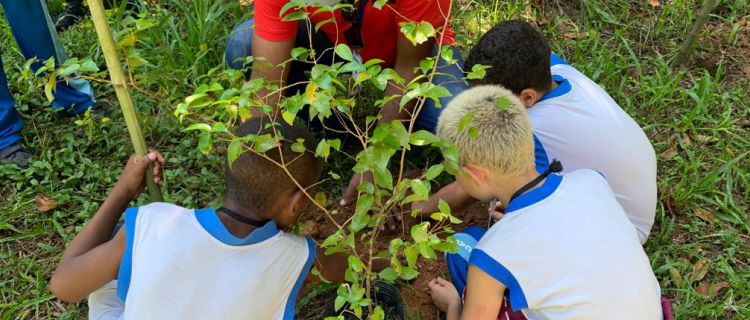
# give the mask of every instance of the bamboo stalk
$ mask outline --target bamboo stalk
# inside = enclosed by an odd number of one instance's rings
[[[681,65],[687,57],[690,52],[693,45],[696,40],[698,35],[707,21],[711,12],[717,4],[717,0],[706,0],[706,1],[692,29],[684,43],[675,59],[671,63],[672,67],[676,67]]]
[[[123,113],[134,149],[137,155],[141,157],[145,156],[148,151],[147,146],[139,125],[137,115],[134,109],[133,103],[122,68],[120,60],[101,0],[88,0],[88,5],[92,15],[92,19],[104,54],[112,85],[113,85]],[[148,169],[146,177],[147,188],[152,202],[161,202],[163,199],[159,186],[153,182],[153,173]]]

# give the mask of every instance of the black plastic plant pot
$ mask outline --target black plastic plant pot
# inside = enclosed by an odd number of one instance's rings
[[[405,303],[397,287],[382,281],[374,281],[371,285],[371,295],[373,300],[374,306],[379,306],[384,310],[385,316],[385,320],[406,320],[406,308]],[[327,301],[324,311],[323,318],[328,317],[335,317],[343,314],[346,320],[358,319],[352,312],[347,312],[349,304],[345,304],[339,311],[335,311],[335,301],[337,296],[335,290]],[[368,319],[368,308],[363,308],[363,312],[362,319]]]

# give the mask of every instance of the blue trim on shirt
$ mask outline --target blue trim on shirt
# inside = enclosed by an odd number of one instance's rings
[[[544,147],[541,143],[537,136],[533,133],[534,146],[535,162],[536,166],[536,170],[541,173],[547,170],[549,166],[549,158],[546,152]]]
[[[570,92],[572,88],[570,82],[562,76],[558,75],[553,75],[552,77],[554,81],[558,83],[558,87],[544,95],[537,103],[543,101],[547,100],[561,96]]]
[[[196,209],[195,212],[196,218],[203,228],[216,239],[227,245],[234,246],[241,246],[254,244],[262,242],[280,233],[274,221],[270,221],[260,228],[256,229],[244,238],[239,238],[231,234],[220,220],[215,210],[210,208],[206,209]]]
[[[555,191],[562,181],[563,177],[557,174],[550,174],[546,179],[542,186],[533,189],[519,196],[509,203],[506,209],[506,214],[527,207],[543,200],[550,196]]]
[[[551,68],[553,66],[562,64],[563,65],[569,65],[566,61],[554,53],[551,53],[550,60],[550,64]]]
[[[519,283],[510,271],[483,251],[479,249],[474,249],[470,259],[470,264],[474,265],[506,286],[508,290],[511,307],[513,311],[517,311],[521,309],[528,309],[528,304],[525,295]]]
[[[316,258],[316,244],[311,237],[306,237],[307,243],[309,248],[309,252],[307,261],[302,269],[300,274],[288,299],[286,305],[283,320],[293,320],[295,313],[296,299],[299,292]]]
[[[134,237],[134,231],[139,210],[139,208],[128,208],[125,212],[126,247],[121,260],[117,281],[117,296],[125,303],[131,280],[132,270],[132,253]]]

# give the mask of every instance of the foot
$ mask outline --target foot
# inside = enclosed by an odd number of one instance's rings
[[[30,162],[31,154],[24,146],[21,141],[17,141],[4,149],[0,150],[0,164],[14,163],[20,168],[24,169],[28,168]]]
[[[68,3],[68,4],[64,11],[54,17],[56,29],[58,32],[62,32],[75,24],[86,14],[86,10],[81,3]]]

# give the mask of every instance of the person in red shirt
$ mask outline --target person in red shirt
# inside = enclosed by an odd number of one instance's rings
[[[328,50],[343,42],[361,57],[363,62],[373,59],[380,59],[384,61],[380,66],[392,68],[408,83],[418,76],[419,61],[438,54],[439,45],[450,46],[456,63],[448,65],[444,59],[438,59],[438,73],[432,79],[433,84],[445,87],[453,96],[439,99],[441,107],[447,105],[451,98],[469,87],[461,79],[463,75],[463,59],[454,45],[454,34],[448,22],[451,10],[451,0],[389,0],[380,10],[374,6],[375,0],[342,0],[351,1],[353,9],[345,9],[315,13],[317,7],[304,8],[310,20],[283,21],[283,16],[295,10],[291,9],[282,15],[281,10],[290,0],[255,0],[255,17],[236,26],[227,39],[225,57],[230,68],[241,69],[247,56],[262,57],[268,62],[259,63],[256,59],[249,78],[263,78],[269,81],[279,80],[287,86],[309,79],[304,72],[311,70],[313,64],[294,60],[289,68],[272,67],[267,64],[277,65],[291,58],[291,50],[296,47],[313,48],[320,58],[317,63],[332,63],[335,50]],[[409,21],[430,23],[438,32],[438,36],[416,46],[402,34],[400,23]],[[416,120],[417,128],[434,132],[441,109],[431,99],[427,99]],[[382,124],[396,120],[408,120],[415,106],[414,100],[399,113],[399,99],[393,99],[380,110]],[[356,188],[363,178],[372,182],[372,175],[367,174],[354,176],[340,204],[348,205],[354,202],[357,193]],[[386,96],[403,94],[397,86],[389,85],[384,92]],[[300,85],[288,88],[285,95],[292,95],[305,87]],[[317,32],[314,27],[320,23],[329,20]],[[275,96],[267,104],[272,105],[281,97]]]

